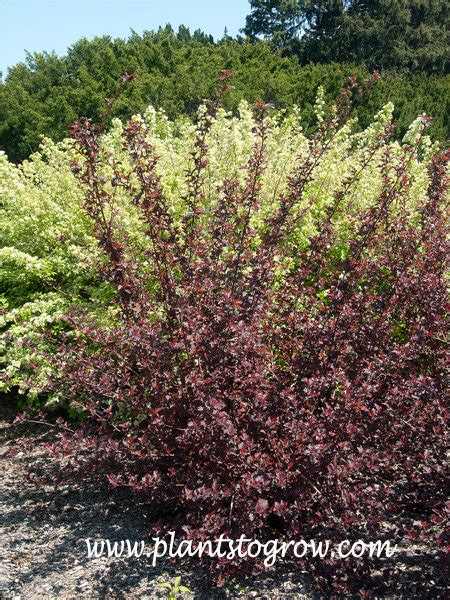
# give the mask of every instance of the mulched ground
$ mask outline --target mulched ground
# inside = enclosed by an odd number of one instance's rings
[[[34,600],[40,598],[77,599],[81,598],[118,599],[159,598],[167,597],[167,592],[157,586],[164,581],[172,581],[179,574],[183,582],[193,593],[185,596],[206,599],[238,597],[245,598],[310,599],[320,597],[311,591],[303,574],[284,569],[269,577],[258,577],[246,582],[243,591],[210,589],[205,574],[196,560],[160,563],[154,568],[144,559],[87,559],[85,539],[145,540],[149,537],[145,525],[146,505],[123,493],[81,488],[78,484],[37,487],[26,479],[30,467],[46,465],[42,445],[53,434],[48,428],[37,425],[12,425],[16,412],[13,406],[0,404],[0,599],[17,598]],[[391,573],[389,598],[446,598],[446,577],[442,570],[442,561],[433,548],[410,545],[385,562]],[[25,451],[18,448],[16,442],[18,435],[30,438],[33,443]]]

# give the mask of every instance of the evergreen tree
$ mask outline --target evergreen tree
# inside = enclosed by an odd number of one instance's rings
[[[251,12],[246,18],[246,24],[243,31],[253,42],[260,36],[272,41],[275,46],[281,48],[292,48],[295,40],[299,38],[302,30],[306,22],[306,10],[307,0],[250,0]]]
[[[270,40],[274,47],[299,54],[303,62],[350,62],[366,65],[370,68],[393,68],[415,72],[423,71],[440,75],[448,72],[449,18],[449,0],[250,0],[251,11],[246,20],[245,33],[253,40],[260,36]]]
[[[364,0],[352,0],[348,2],[329,0],[325,2],[313,2],[307,12],[309,27],[303,41],[303,59],[324,62],[330,61],[364,63],[370,68],[393,68],[415,72],[424,71],[430,73],[443,74],[448,71],[448,0]]]
[[[193,116],[200,102],[212,94],[217,85],[219,71],[226,68],[234,71],[233,86],[227,100],[227,109],[235,110],[242,97],[251,102],[261,99],[274,103],[277,108],[284,109],[296,104],[301,108],[303,125],[306,129],[313,121],[313,108],[318,87],[323,84],[329,100],[333,99],[351,74],[365,75],[366,68],[345,63],[311,64],[300,66],[297,56],[282,56],[271,49],[269,41],[254,42],[224,39],[215,45],[206,34],[199,33],[188,36],[188,29],[182,28],[175,34],[171,28],[163,27],[156,32],[146,31],[140,35],[133,31],[127,40],[104,37],[78,40],[63,57],[45,53],[29,54],[24,62],[11,68],[4,83],[0,85],[0,146],[15,163],[22,160],[38,149],[43,135],[59,140],[66,136],[70,125],[80,114],[96,119],[105,107],[104,99],[114,94],[118,81],[124,72],[135,73],[136,77],[114,107],[112,115],[125,118],[142,111],[150,104],[163,109],[174,119],[181,115]],[[383,73],[381,79],[356,111],[362,125],[369,123],[374,113],[390,100],[397,108],[396,117],[399,121],[398,136],[402,136],[410,122],[420,113],[425,112],[435,118],[430,133],[435,137],[445,138],[448,125],[448,79],[424,75],[410,76]]]

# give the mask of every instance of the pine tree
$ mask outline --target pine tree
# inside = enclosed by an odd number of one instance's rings
[[[252,41],[260,36],[270,40],[273,46],[286,52],[298,54],[303,62],[350,62],[380,69],[392,68],[414,72],[425,72],[440,75],[448,72],[449,17],[448,0],[251,0],[251,13],[247,17],[244,32]]]

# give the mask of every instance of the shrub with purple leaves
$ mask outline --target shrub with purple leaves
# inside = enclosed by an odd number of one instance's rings
[[[413,510],[421,515],[419,533],[440,538],[444,514],[446,343],[446,154],[422,144],[428,119],[423,115],[403,145],[390,141],[392,121],[351,139],[360,146],[360,162],[332,182],[324,176],[316,186],[318,173],[351,123],[354,98],[361,90],[353,79],[334,108],[320,112],[317,131],[300,152],[292,171],[268,208],[260,195],[266,171],[271,107],[259,102],[253,116],[253,147],[240,174],[222,178],[213,190],[206,185],[211,167],[208,142],[230,74],[222,73],[222,89],[201,112],[176,210],[161,181],[156,153],[143,120],[133,118],[122,128],[120,153],[114,155],[101,143],[101,129],[84,119],[71,129],[78,156],[73,165],[85,194],[84,207],[103,255],[102,276],[115,287],[117,312],[108,325],[79,312],[67,317],[72,331],[61,339],[53,385],[86,415],[75,435],[64,435],[53,448],[55,455],[73,455],[72,467],[145,494],[154,509],[153,531],[176,531],[189,539],[215,539],[222,533],[236,540],[242,534],[254,539],[375,539],[385,521],[397,523],[401,534],[401,516]],[[352,593],[374,587],[369,562],[329,558],[301,563],[325,589]],[[136,210],[146,243],[136,245],[121,225],[118,194]],[[262,566],[250,559],[238,562],[210,561],[218,577]],[[425,194],[418,194],[413,170],[425,162]],[[378,183],[367,189],[368,203],[359,201],[365,181]]]

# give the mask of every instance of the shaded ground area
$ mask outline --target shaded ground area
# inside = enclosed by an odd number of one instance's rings
[[[52,435],[52,431],[39,425],[12,425],[16,413],[12,406],[1,404],[0,412],[0,598],[19,597],[23,599],[54,598],[97,598],[126,599],[167,597],[167,592],[157,586],[164,581],[171,581],[179,574],[183,582],[193,593],[185,596],[203,599],[233,597],[252,598],[314,598],[302,573],[284,569],[269,577],[258,577],[246,582],[243,587],[226,590],[208,587],[206,575],[195,560],[159,563],[154,569],[145,558],[136,559],[106,558],[88,559],[84,539],[148,540],[148,532],[145,527],[146,505],[123,493],[83,489],[78,484],[37,487],[27,480],[26,474],[30,466],[45,464],[43,444]],[[390,598],[445,598],[445,574],[434,549],[409,545],[386,563],[386,572],[390,571]],[[21,449],[16,443],[18,435],[26,436],[34,442],[27,449]]]

